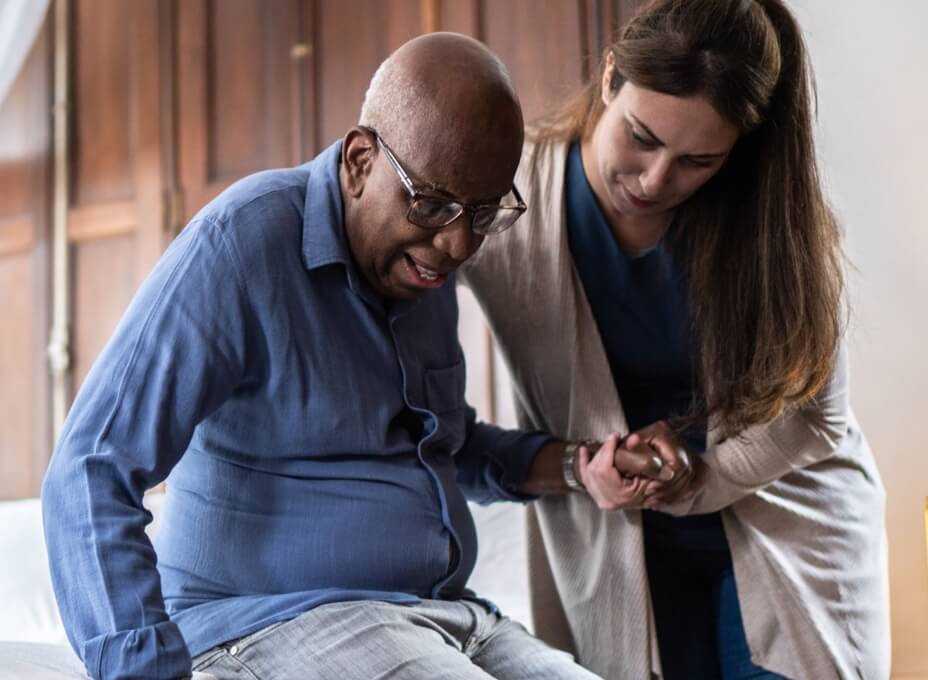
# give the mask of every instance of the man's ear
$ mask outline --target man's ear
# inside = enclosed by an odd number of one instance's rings
[[[344,189],[351,197],[358,198],[362,194],[367,180],[371,172],[377,151],[375,143],[370,134],[360,128],[356,127],[348,131],[343,141],[342,150],[342,166],[344,170],[345,185]]]

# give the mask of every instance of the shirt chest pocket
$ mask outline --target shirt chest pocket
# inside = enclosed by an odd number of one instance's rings
[[[431,440],[435,445],[451,454],[456,453],[464,443],[466,431],[465,372],[465,363],[463,358],[448,368],[430,369],[425,370],[425,390],[428,410],[433,413],[436,419],[436,430]]]

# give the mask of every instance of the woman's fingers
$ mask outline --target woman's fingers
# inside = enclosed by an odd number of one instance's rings
[[[614,460],[618,450],[619,435],[610,435],[591,459],[585,446],[580,448],[579,455],[582,479],[587,491],[600,508],[606,510],[615,510],[641,506],[643,502],[644,478],[637,476],[625,476],[615,467]],[[638,455],[645,460],[643,469],[647,468],[646,456]]]

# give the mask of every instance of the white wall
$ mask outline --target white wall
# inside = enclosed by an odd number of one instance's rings
[[[852,330],[852,402],[878,460],[887,490],[893,627],[894,676],[928,677],[928,568],[926,564],[925,502],[928,495],[928,360],[928,143],[928,3],[923,0],[791,0],[803,26],[817,76],[819,100],[818,140],[823,171],[833,203],[846,229],[848,254],[857,271],[851,274]]]
[[[928,497],[928,372],[924,355],[928,350],[928,75],[928,0],[789,0],[803,26],[817,76],[819,100],[819,149],[828,191],[846,229],[848,255],[856,268],[850,279],[852,308],[852,401],[876,456],[887,488],[893,625],[894,678],[928,678],[928,563],[926,556],[925,502]],[[524,545],[518,512],[495,508],[478,514],[484,544],[508,545],[512,558],[505,570],[483,558],[477,584],[519,618],[527,614],[520,582]],[[462,330],[469,360],[468,396],[477,407],[485,409],[485,355],[481,317],[467,290],[462,293]],[[503,388],[498,409],[503,421],[511,424],[511,405]]]

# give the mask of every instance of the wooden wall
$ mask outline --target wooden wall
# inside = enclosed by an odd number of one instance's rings
[[[68,226],[71,382],[76,391],[111,333],[128,302],[171,238],[201,206],[238,178],[258,170],[301,163],[338,138],[355,122],[366,85],[377,66],[391,51],[416,34],[437,30],[459,31],[485,41],[509,66],[529,120],[578,86],[596,62],[608,36],[639,0],[131,0],[72,0],[67,25],[70,47]],[[52,12],[10,95],[0,105],[0,409],[0,500],[37,494],[52,446],[49,379],[46,355],[51,317]],[[480,320],[467,324],[472,394],[486,395],[491,360]],[[464,304],[467,316],[477,314],[473,305]]]

